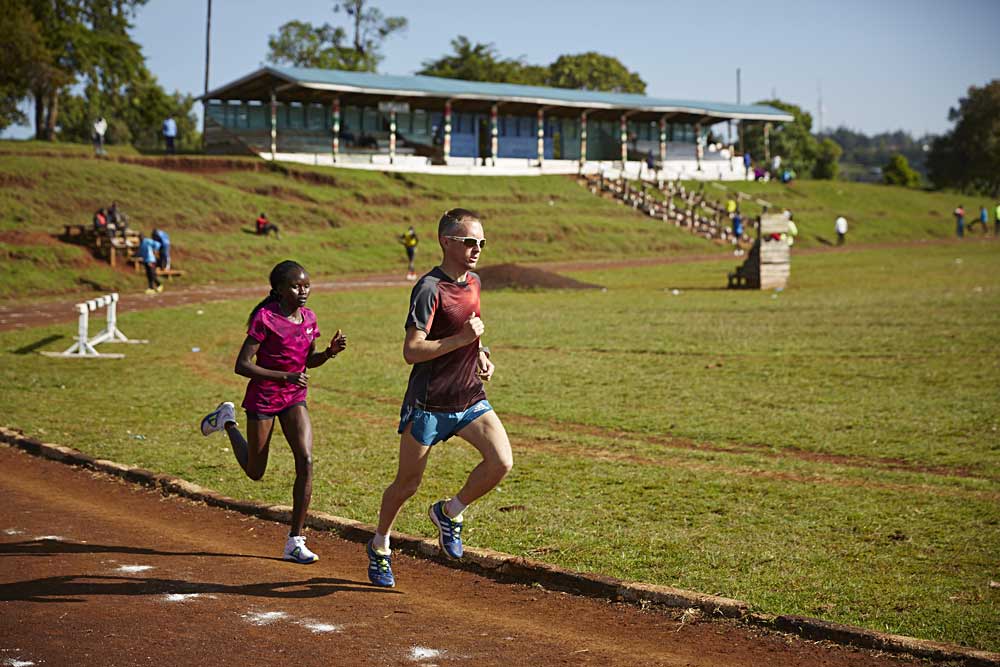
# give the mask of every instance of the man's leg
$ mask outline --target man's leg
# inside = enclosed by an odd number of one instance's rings
[[[475,420],[456,434],[477,448],[483,459],[470,474],[465,484],[455,497],[463,506],[467,506],[493,489],[504,479],[513,466],[512,452],[507,434],[498,416],[491,410]]]
[[[375,547],[381,549],[387,548],[391,528],[403,505],[419,488],[431,448],[420,443],[411,434],[409,424],[402,435],[400,440],[398,470],[395,479],[384,491],[381,504],[377,529]],[[377,542],[382,540],[383,544]]]

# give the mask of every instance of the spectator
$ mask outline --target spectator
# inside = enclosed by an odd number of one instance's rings
[[[750,172],[752,165],[752,157],[749,151],[743,153],[743,161],[745,169],[745,175],[748,180],[750,176]]]
[[[734,253],[737,256],[741,256],[743,251],[739,244],[742,238],[744,229],[743,224],[743,219],[738,209],[736,209],[733,214],[732,219],[732,232],[734,237],[734,241],[737,247]]]
[[[125,238],[128,227],[127,217],[120,209],[117,201],[113,201],[111,206],[107,212],[108,230]]]
[[[798,233],[797,225],[796,224],[791,213],[789,213],[788,220],[788,230],[785,238],[789,247],[793,246]]]
[[[844,245],[846,235],[848,228],[848,224],[846,218],[842,215],[835,220],[835,229],[837,236],[837,245],[840,246]]]
[[[163,287],[157,276],[157,254],[161,249],[161,244],[153,239],[144,237],[140,232],[140,241],[138,252],[139,257],[144,264],[148,286],[146,290],[146,294],[151,294],[162,292]]]
[[[994,236],[1000,236],[1000,203],[998,203],[995,210],[995,225]]]
[[[731,198],[729,198],[726,203],[726,210],[728,214],[732,215],[737,212],[737,204],[735,200]]]
[[[985,206],[981,206],[979,213],[979,218],[970,223],[968,227],[968,231],[972,231],[976,224],[980,224],[984,231],[984,233],[988,232],[988,212]]]
[[[418,245],[418,240],[413,226],[410,226],[406,232],[400,236],[399,241],[405,248],[408,259],[408,265],[407,280],[416,280],[415,266],[414,263],[416,246]]]
[[[781,169],[782,159],[780,155],[775,155],[772,159],[772,173],[776,176],[782,174]]]
[[[170,266],[170,242],[169,235],[164,231],[154,227],[152,234],[152,239],[161,245],[158,264],[159,269],[169,270]]]
[[[276,238],[280,238],[279,228],[268,220],[267,216],[262,212],[256,221],[257,234],[266,236],[273,231]]]
[[[105,209],[101,208],[93,215],[93,223],[94,233],[97,235],[111,235],[108,226],[107,215]]]
[[[166,153],[175,154],[175,140],[177,136],[177,125],[172,115],[163,121],[162,131],[166,144]]]
[[[652,173],[655,167],[655,160],[654,155],[652,150],[648,150],[645,160],[645,164],[649,173]]]
[[[964,235],[964,220],[965,212],[963,207],[961,204],[954,210],[953,214],[956,220],[956,234],[958,238],[962,238]]]
[[[107,122],[102,115],[93,125],[94,134],[93,136],[93,140],[96,156],[102,156],[107,154],[104,148],[104,136],[107,130],[108,126]]]

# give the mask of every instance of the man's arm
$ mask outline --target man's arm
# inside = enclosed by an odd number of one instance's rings
[[[480,337],[484,330],[484,326],[480,318],[474,315],[465,322],[460,332],[450,337],[434,340],[427,340],[427,333],[413,326],[407,328],[403,348],[404,361],[409,364],[421,363],[436,358],[472,343]]]

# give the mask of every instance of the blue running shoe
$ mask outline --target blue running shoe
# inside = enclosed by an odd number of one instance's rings
[[[369,560],[368,573],[369,579],[374,586],[390,588],[394,587],[395,583],[394,577],[391,568],[391,556],[386,554],[382,554],[376,551],[371,540],[366,545],[366,549]]]
[[[461,516],[454,519],[447,517],[444,511],[445,501],[441,500],[431,505],[429,509],[429,517],[438,529],[439,533],[439,543],[443,551],[449,558],[460,559],[463,555],[463,547],[461,539],[461,532],[463,524]]]

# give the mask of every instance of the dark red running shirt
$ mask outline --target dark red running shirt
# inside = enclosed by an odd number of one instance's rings
[[[467,345],[431,360],[414,364],[410,376],[404,403],[427,411],[440,412],[460,412],[486,398],[483,384],[477,375],[479,340],[477,339]],[[468,272],[466,282],[455,282],[437,266],[418,280],[411,293],[410,308],[405,325],[407,329],[412,326],[427,333],[427,340],[438,340],[457,334],[473,313],[481,317],[480,302],[481,281],[476,273]]]

